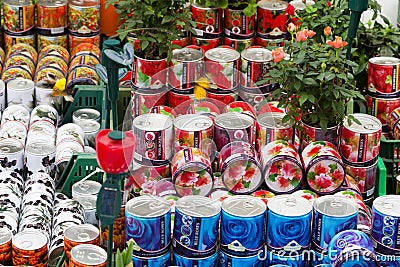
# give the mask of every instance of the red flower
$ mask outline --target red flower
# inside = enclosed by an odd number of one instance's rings
[[[314,166],[314,171],[316,175],[320,174],[324,174],[328,173],[328,168],[321,164],[316,164],[315,168]]]
[[[277,178],[279,185],[281,188],[285,188],[289,186],[290,185],[289,180],[282,176],[278,176]]]
[[[246,171],[246,172],[243,177],[244,180],[246,181],[250,181],[252,180],[254,176],[256,171],[255,172],[255,168],[248,168]]]
[[[341,168],[340,170],[339,168],[335,170],[332,174],[332,176],[335,180],[340,181],[344,179],[344,174],[341,170]]]
[[[200,176],[199,178],[198,176],[197,182],[195,184],[196,187],[199,187],[204,186],[209,184],[209,180],[208,180],[207,176]]]
[[[314,146],[307,154],[307,157],[311,157],[319,153],[317,152],[320,152],[321,148],[321,146],[320,145],[318,145]]]
[[[286,14],[292,16],[296,15],[295,14],[295,7],[293,5],[289,4],[286,9]]]
[[[327,3],[328,8],[329,7],[333,6],[332,5],[332,4],[329,0]]]
[[[332,182],[331,177],[328,176],[324,174],[316,176],[315,181],[316,185],[320,188],[322,188],[326,189],[332,186]]]
[[[278,166],[277,168],[276,164],[272,164],[269,170],[269,173],[272,174],[277,174],[279,171]]]
[[[324,28],[324,34],[327,35],[327,36],[332,34],[332,28],[329,26],[328,26]]]
[[[182,184],[187,184],[189,185],[194,183],[197,182],[197,181],[199,174],[195,172],[185,172],[187,171],[183,172],[180,178],[180,180]]]
[[[315,36],[316,32],[312,31],[313,30],[308,30],[306,29],[308,39],[309,38],[311,38]]]
[[[332,47],[338,49],[338,48],[342,48],[346,46],[347,46],[348,43],[345,41],[343,41],[341,37],[337,36],[335,36],[335,40],[334,41],[330,40],[326,40],[328,41],[326,43]]]
[[[244,189],[244,187],[241,181],[240,180],[232,187],[231,191],[237,192]]]

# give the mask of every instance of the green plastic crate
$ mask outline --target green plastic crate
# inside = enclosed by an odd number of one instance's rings
[[[380,146],[380,157],[381,157],[386,169],[386,188],[387,194],[394,194],[396,186],[396,176],[400,175],[400,166],[399,168],[400,161],[400,157],[396,155],[398,150],[400,153],[400,140],[391,140],[382,134]]]
[[[382,158],[379,157],[378,160],[377,168],[376,185],[377,187],[375,191],[375,196],[377,197],[382,196],[387,194],[387,186],[386,181],[387,183],[386,171],[387,173],[386,168]]]

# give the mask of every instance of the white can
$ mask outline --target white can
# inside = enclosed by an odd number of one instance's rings
[[[4,111],[2,115],[1,124],[4,124],[5,122],[10,120],[13,121],[15,120],[20,121],[28,128],[30,119],[30,112],[24,107],[20,105],[15,105],[11,106],[8,106]]]
[[[72,123],[67,123],[60,127],[57,132],[56,144],[58,145],[60,143],[64,141],[76,141],[82,145],[83,148],[84,144],[84,132],[82,128],[76,124]]]
[[[36,121],[30,125],[27,137],[27,144],[34,142],[38,140],[45,140],[50,144],[55,144],[56,136],[56,127],[52,122],[44,120],[38,120],[40,121]]]
[[[102,185],[98,182],[90,180],[84,180],[86,181],[76,182],[72,187],[72,197],[75,198],[79,197],[80,196],[97,195]]]
[[[95,148],[95,139],[99,131],[101,126],[100,123],[92,119],[88,119],[90,120],[80,120],[76,122],[77,125],[81,127],[84,132],[84,139],[85,145]]]
[[[44,120],[49,121],[55,125],[56,126],[58,125],[59,117],[57,110],[52,106],[48,105],[38,105],[33,109],[31,113],[30,124],[31,124],[37,121]]]
[[[30,80],[21,78],[16,78],[18,79],[10,80],[7,84],[7,106],[16,105],[21,105],[25,107],[30,113],[34,107],[34,82]]]
[[[15,120],[13,121],[7,121],[3,124],[0,127],[0,138],[4,139],[7,138],[13,138],[19,140],[24,145],[27,137],[27,129],[23,123],[19,121]]]
[[[23,173],[24,163],[24,147],[22,143],[16,139],[10,138],[0,140],[0,171],[15,171],[19,173]]]
[[[43,140],[32,141],[26,145],[25,150],[25,158],[26,170],[28,174],[38,172],[43,172],[48,174],[54,178],[55,164],[55,158],[56,148],[54,142],[50,142],[45,139]]]
[[[35,85],[35,95],[36,105],[47,105],[52,106],[57,109],[58,112],[62,112],[63,106],[63,96],[52,96],[53,89],[51,88],[47,88]]]
[[[3,80],[0,80],[0,111],[4,111],[4,110],[6,107],[6,89],[5,84]]]
[[[84,217],[85,223],[86,223],[98,226],[98,221],[96,217],[96,209],[97,195],[87,195],[83,196],[84,195],[75,197],[75,201],[76,199],[84,208]]]
[[[101,115],[99,111],[95,109],[89,108],[82,108],[84,109],[79,109],[73,112],[72,117],[73,123],[77,123],[78,121],[85,120],[94,120],[100,123],[101,117]]]

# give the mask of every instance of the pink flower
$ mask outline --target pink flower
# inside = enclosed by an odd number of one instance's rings
[[[332,182],[331,177],[330,177],[324,173],[315,177],[315,181],[316,185],[320,188],[326,189],[332,186]]]
[[[324,28],[324,34],[327,36],[332,34],[332,28],[329,26],[328,26]]]
[[[314,37],[316,33],[317,32],[315,32],[311,30],[306,30],[308,29],[304,30],[307,32],[307,37],[310,38]]]
[[[242,177],[246,170],[245,171],[245,166],[243,166],[240,164],[235,164],[229,168],[228,173],[229,177],[231,177],[233,179],[240,179]]]
[[[289,180],[291,180],[295,177],[297,169],[297,168],[293,167],[295,166],[291,164],[283,164],[281,171],[283,176]]]
[[[198,179],[195,185],[197,187],[199,187],[204,186],[209,184],[209,181],[207,176],[202,176],[198,177]]]
[[[277,63],[284,59],[284,57],[285,55],[282,47],[279,47],[275,49],[272,52],[272,54],[274,63]]]
[[[184,171],[181,175],[180,180],[181,184],[186,185],[190,185],[196,182],[197,182],[197,177],[198,179],[199,174],[195,172]]]
[[[156,182],[154,181],[148,181],[144,183],[143,183],[141,187],[142,187],[143,193],[143,194],[147,194],[154,195],[156,194]]]
[[[304,31],[300,31],[296,33],[296,41],[299,42],[303,42],[307,40],[308,36],[306,30],[302,30]]]
[[[335,40],[334,41],[330,40],[326,40],[328,41],[326,43],[332,47],[338,49],[338,48],[342,48],[346,46],[347,46],[348,43],[345,41],[343,41],[341,37],[337,36],[335,36]]]
[[[291,22],[289,23],[287,28],[289,32],[294,32],[297,28],[295,24]]]
[[[287,188],[290,184],[288,179],[282,176],[278,176],[277,179],[278,182],[280,187],[283,188]]]
[[[317,164],[314,169],[315,174],[317,175],[322,174],[324,174],[328,173],[328,168],[321,164]]]
[[[332,173],[332,177],[336,180],[339,181],[342,181],[344,178],[344,172],[343,174],[342,169],[338,168]]]

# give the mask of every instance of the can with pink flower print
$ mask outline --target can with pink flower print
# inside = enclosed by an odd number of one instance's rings
[[[222,113],[235,112],[246,114],[253,118],[255,120],[256,120],[257,114],[254,108],[248,103],[244,101],[234,101],[234,102],[227,104],[222,111]]]
[[[262,1],[258,2],[257,11],[257,35],[264,38],[273,38],[277,39],[286,37],[287,19],[286,10],[288,6],[288,3],[284,1],[278,0],[271,1],[267,0]]]
[[[331,193],[341,187],[345,177],[345,169],[339,153],[337,149],[333,144],[326,141],[315,141],[303,149],[302,153],[302,157],[308,184],[313,191],[320,194],[326,194]]]
[[[222,148],[219,154],[218,160],[222,178],[224,185],[231,193],[238,194],[249,194],[257,190],[262,182],[262,169],[258,154],[252,145],[246,142],[240,141],[235,141],[230,143],[229,143]]]
[[[213,177],[210,159],[202,150],[198,148],[189,147],[181,150],[175,154],[171,162],[171,168],[172,178],[176,191],[179,196],[194,195],[208,196],[212,190],[213,184]]]
[[[297,131],[297,135],[299,136],[300,140],[300,150],[304,149],[307,145],[315,141],[327,141],[335,145],[335,146],[338,145],[339,141],[339,136],[340,126],[338,125],[332,127],[328,127],[325,133],[322,129],[318,127],[314,127],[303,122],[301,122],[301,124],[302,128]]]
[[[357,188],[357,190],[362,196],[364,200],[371,198],[374,194],[375,190],[375,186],[377,169],[377,165],[378,161],[377,161],[369,166],[358,167],[351,164],[345,163],[345,168],[346,174],[350,175],[352,180],[353,185]]]
[[[301,190],[296,190],[296,191],[292,193],[293,194],[291,195],[298,196],[302,197],[306,199],[312,203],[320,196],[313,191],[306,189],[299,189]]]
[[[132,65],[133,63],[132,70],[132,85],[134,89],[140,89],[147,90],[145,89],[158,90],[164,88],[167,80],[167,59],[153,60],[145,59],[138,57],[135,53]]]
[[[282,140],[276,140],[269,143],[265,146],[261,150],[264,179],[267,186],[271,191],[277,194],[288,193],[292,193],[302,185],[304,171],[300,156],[292,143]]]

